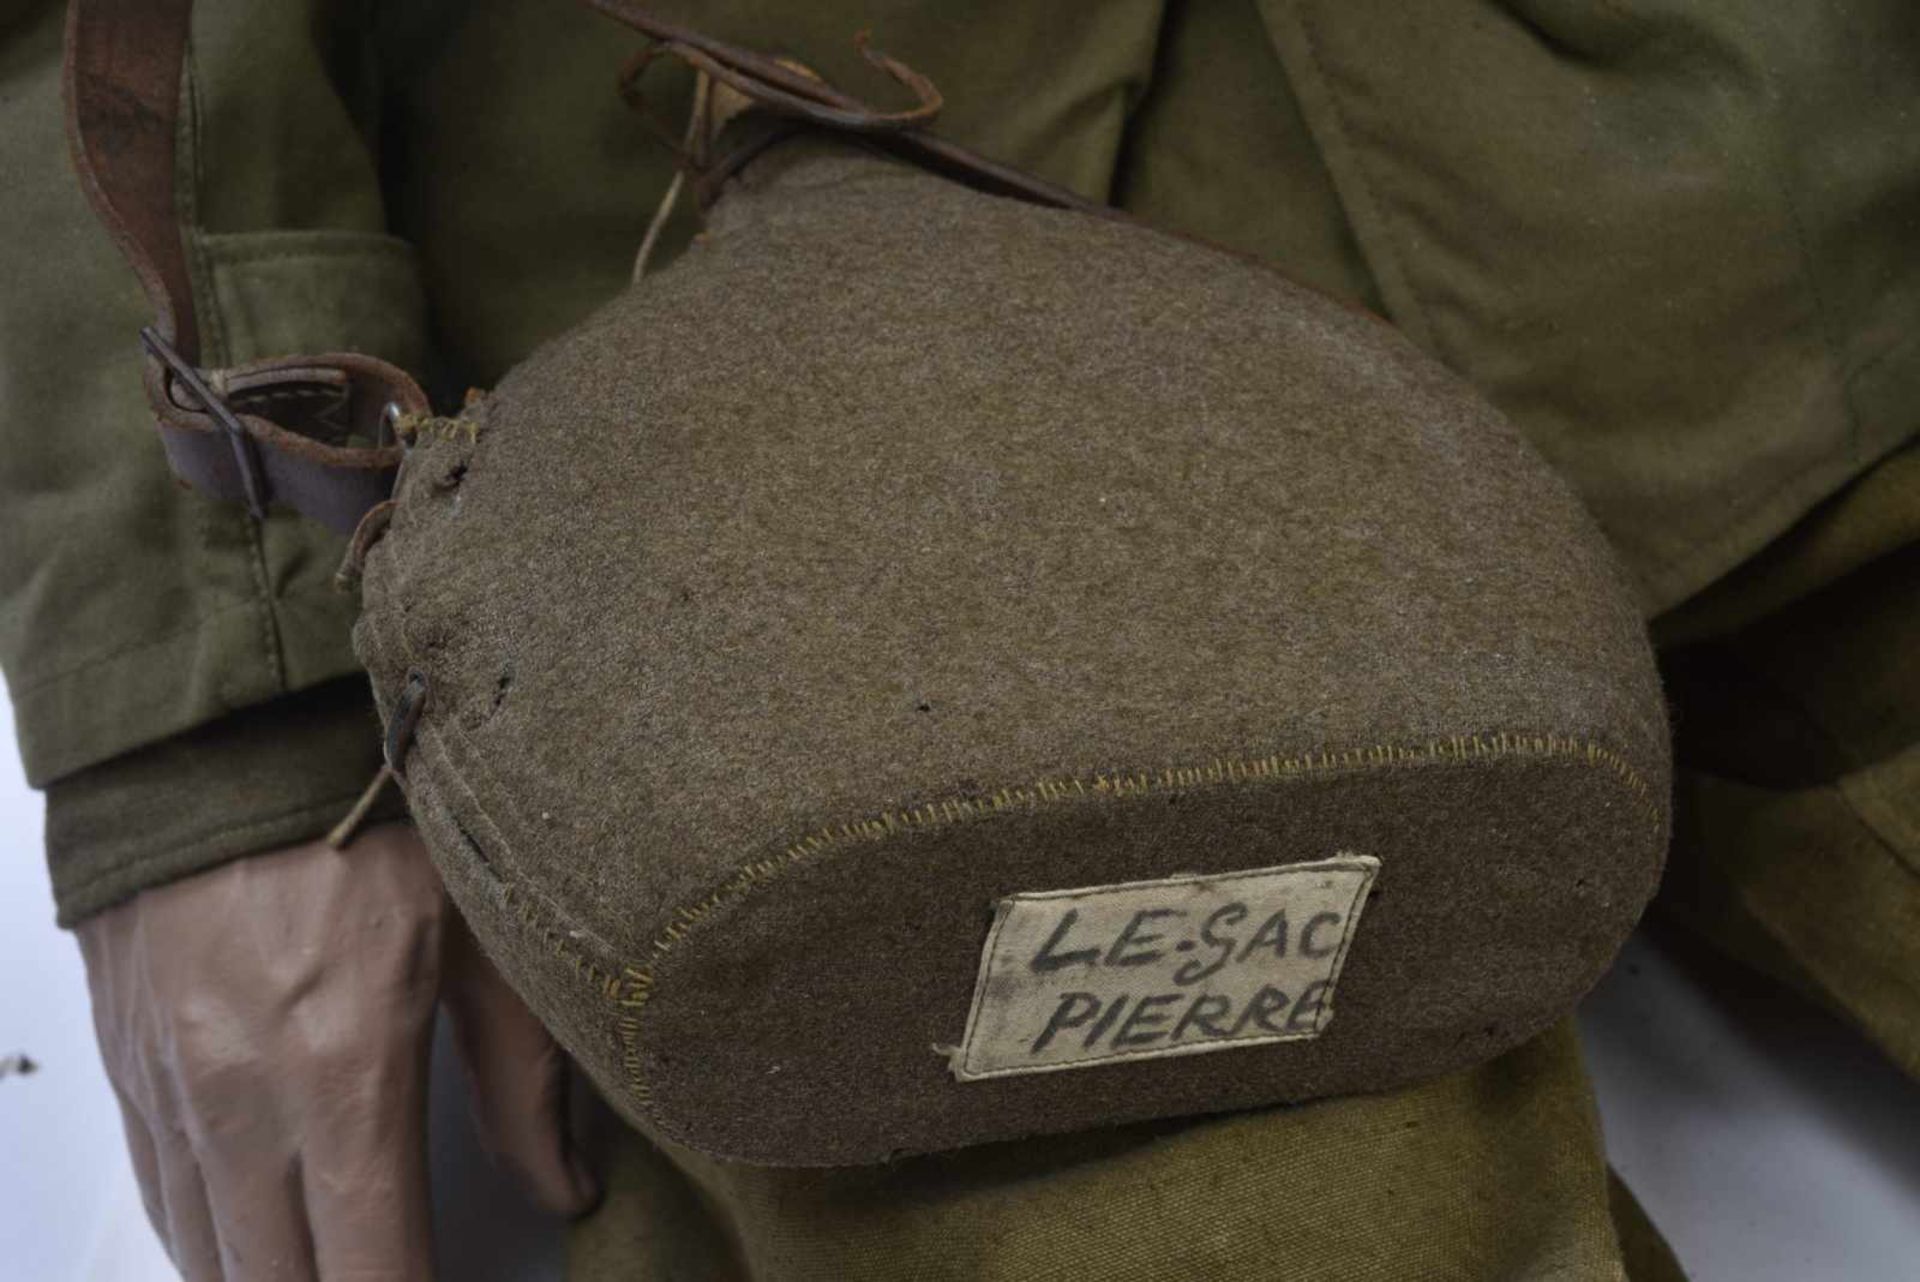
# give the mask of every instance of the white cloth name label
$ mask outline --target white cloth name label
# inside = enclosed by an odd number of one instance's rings
[[[1331,1020],[1336,983],[1379,860],[1345,853],[1326,860],[1220,875],[1196,875],[1081,889],[1012,895],[1000,901],[985,946],[964,1042],[950,1057],[954,1077],[967,1081],[1317,1037]]]

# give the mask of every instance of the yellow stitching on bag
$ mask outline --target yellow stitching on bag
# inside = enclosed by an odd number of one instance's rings
[[[1644,814],[1657,829],[1662,823],[1661,807],[1650,786],[1625,758],[1601,744],[1548,735],[1502,733],[1431,738],[1421,746],[1377,745],[1367,748],[1254,758],[1216,758],[1202,766],[1169,766],[1157,772],[1098,773],[1090,781],[1077,777],[1043,780],[999,790],[985,798],[958,796],[824,828],[791,844],[782,855],[747,864],[699,903],[683,905],[651,945],[652,956],[643,966],[623,965],[621,977],[602,987],[617,1008],[616,1028],[623,1047],[622,1062],[635,1103],[651,1106],[651,1090],[642,1073],[640,1054],[640,1016],[655,991],[654,966],[706,916],[797,864],[840,847],[879,841],[896,832],[941,827],[1018,810],[1029,812],[1058,801],[1128,799],[1183,789],[1343,771],[1371,766],[1408,767],[1510,757],[1558,759],[1601,768],[1616,776],[1639,801]]]
[[[464,841],[482,868],[481,874],[496,887],[500,905],[518,918],[523,931],[538,936],[553,954],[569,964],[576,974],[601,988],[604,995],[610,998],[617,996],[619,980],[570,943],[574,934],[565,927],[557,910],[542,906],[537,900],[503,875],[472,832],[448,811],[448,822]]]
[[[566,930],[556,922],[528,895],[502,880],[502,904],[520,918],[523,927],[536,934],[552,953],[568,963],[576,974],[601,989],[603,995],[609,998],[617,997],[620,980],[602,969],[584,954],[568,944]]]
[[[422,439],[431,436],[446,442],[463,438],[470,444],[476,443],[480,428],[478,421],[463,416],[451,418],[416,412],[398,415],[393,424],[395,435],[408,446],[419,444]]]

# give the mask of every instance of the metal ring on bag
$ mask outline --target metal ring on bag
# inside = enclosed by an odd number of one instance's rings
[[[404,780],[405,776],[402,764],[420,720],[428,689],[428,680],[425,674],[416,669],[409,671],[395,704],[383,744],[383,756],[394,778]]]
[[[390,400],[386,403],[381,412],[375,442],[376,446],[383,447],[393,440],[399,439],[398,432],[398,425],[404,411],[399,402]],[[402,441],[403,448],[410,449],[410,442]]]

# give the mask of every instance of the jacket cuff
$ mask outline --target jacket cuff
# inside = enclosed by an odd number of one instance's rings
[[[345,815],[380,765],[380,727],[364,678],[339,679],[241,711],[57,780],[47,786],[47,850],[60,925],[69,926],[152,887],[239,857],[317,838]],[[397,788],[380,798],[375,819],[405,814]]]

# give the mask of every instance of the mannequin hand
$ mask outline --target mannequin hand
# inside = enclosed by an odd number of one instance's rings
[[[590,1177],[569,1149],[564,1120],[565,1060],[553,1041],[474,947],[411,828],[389,824],[369,830],[344,852],[317,842],[261,854],[149,891],[79,926],[100,1048],[116,1092],[148,1215],[186,1279],[424,1279],[432,1276],[424,1132],[427,1065],[436,1001],[447,1002],[484,1138],[523,1177],[537,1201],[559,1214],[579,1213],[597,1196]]]

